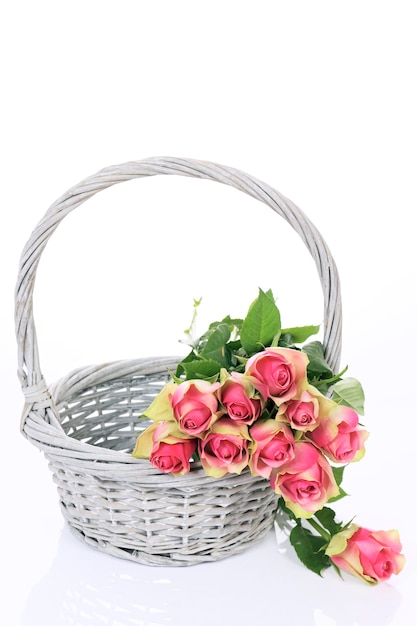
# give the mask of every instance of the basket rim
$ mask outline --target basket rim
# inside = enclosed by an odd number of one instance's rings
[[[42,422],[34,410],[25,418],[24,434],[35,442],[52,464],[70,465],[73,471],[94,476],[103,480],[123,480],[133,484],[137,482],[150,488],[161,487],[161,482],[168,488],[176,488],[184,490],[202,484],[224,484],[224,477],[217,479],[207,476],[200,463],[195,463],[187,475],[177,477],[161,472],[150,464],[148,460],[136,458],[127,453],[90,444],[72,437],[66,433],[58,419]],[[99,365],[91,365],[75,369],[62,377],[51,386],[52,399],[58,416],[60,405],[73,399],[91,386],[119,381],[132,376],[143,376],[162,373],[168,368],[175,367],[181,357],[164,357],[143,358],[115,361]],[[261,482],[266,480],[259,477],[255,477],[245,470],[241,475],[230,475],[228,482],[235,485],[252,481],[256,478]]]

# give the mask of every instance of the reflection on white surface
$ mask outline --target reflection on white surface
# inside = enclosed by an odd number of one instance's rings
[[[23,625],[86,626],[110,625],[115,626],[178,626],[218,624],[245,625],[285,622],[303,626],[367,626],[371,624],[388,625],[401,604],[401,594],[392,586],[386,584],[371,588],[353,578],[342,582],[332,573],[321,578],[309,572],[302,567],[284,541],[278,543],[273,532],[257,545],[245,553],[217,562],[182,568],[163,568],[144,566],[114,558],[95,551],[76,540],[65,525],[60,538],[57,553],[49,571],[33,588],[28,598],[23,615]]]

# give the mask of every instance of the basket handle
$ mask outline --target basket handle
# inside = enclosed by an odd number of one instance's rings
[[[111,186],[128,180],[161,174],[170,175],[180,175],[206,179],[232,186],[266,204],[287,221],[299,235],[310,252],[316,264],[324,295],[323,345],[327,360],[333,371],[338,369],[340,360],[342,315],[339,278],[335,263],[325,242],[317,229],[296,205],[268,185],[239,170],[210,162],[168,157],[155,157],[143,160],[129,162],[105,168],[71,188],[50,207],[31,235],[22,253],[15,295],[15,319],[18,350],[18,374],[27,406],[45,408],[52,406],[51,397],[41,371],[33,312],[33,293],[37,268],[42,253],[50,237],[65,216],[98,192]]]

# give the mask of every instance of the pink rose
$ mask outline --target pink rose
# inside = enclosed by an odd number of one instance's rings
[[[288,508],[299,518],[309,518],[326,504],[329,499],[339,494],[339,489],[335,481],[331,466],[325,458],[313,444],[306,442],[295,442],[294,447],[295,457],[282,467],[272,471],[270,479],[271,485],[275,492],[282,495]]]
[[[218,396],[219,400],[226,410],[229,417],[237,423],[250,425],[259,417],[263,409],[263,404],[260,398],[256,396],[256,392],[249,377],[239,373],[233,372],[222,384],[218,392]]]
[[[317,398],[308,391],[307,390],[301,393],[300,399],[294,400],[289,400],[286,404],[284,414],[293,429],[301,431],[310,431],[317,427],[319,416],[319,402]]]
[[[273,468],[277,468],[281,466],[294,458],[294,438],[291,429],[285,424],[272,419],[266,419],[256,422],[250,429],[250,436],[253,442],[251,446],[251,453],[249,462],[249,466],[253,475],[257,475],[269,478]]]
[[[359,461],[363,456],[365,452],[364,444],[369,434],[366,430],[359,428],[359,418],[356,412],[347,406],[339,405],[333,402],[333,405],[329,412],[321,418],[317,427],[307,435],[323,452],[329,459],[337,463],[345,463]]]
[[[171,397],[171,403],[175,420],[176,420],[182,432],[195,436],[200,436],[211,427],[214,421],[218,419],[218,400],[215,394],[220,385],[219,383],[210,383],[204,380],[194,380],[192,381],[185,381],[178,385]]]
[[[223,477],[226,473],[233,473],[240,474],[247,465],[249,458],[248,446],[250,441],[247,426],[243,424],[239,424],[227,417],[223,417],[216,421],[213,425],[210,432],[202,439],[198,443],[199,456],[203,467],[206,473],[210,476],[217,478]]]
[[[149,458],[150,461],[156,468],[165,473],[171,473],[176,476],[180,476],[190,471],[190,461],[197,447],[197,443],[195,439],[185,438],[174,422],[159,422],[153,429],[152,437],[153,443]]]
[[[294,398],[302,392],[307,386],[307,376],[306,371],[308,360],[307,356],[302,352],[294,349],[274,347],[270,347],[248,359],[246,366],[246,373],[255,378],[254,385],[261,393],[265,401],[270,396],[278,404]]]
[[[349,528],[333,536],[326,551],[326,553],[337,567],[356,576],[369,583],[373,584],[390,578],[392,574],[398,575],[405,565],[405,557],[401,552],[402,548],[399,535],[397,530],[383,531],[372,531],[352,524]]]

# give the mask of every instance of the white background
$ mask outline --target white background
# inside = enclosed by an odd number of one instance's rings
[[[97,1],[49,2],[10,2],[1,14],[1,147],[2,207],[0,342],[2,415],[1,446],[2,623],[10,625],[164,625],[280,623],[321,626],[407,626],[416,623],[415,597],[417,546],[413,509],[415,498],[415,325],[416,246],[415,242],[417,111],[416,82],[416,14],[414,1],[265,1]],[[18,433],[23,398],[16,377],[16,352],[13,323],[13,293],[21,248],[50,204],[71,186],[107,165],[161,155],[211,160],[241,169],[269,183],[302,207],[323,234],[338,264],[343,288],[344,324],[342,365],[363,382],[366,394],[366,425],[371,434],[364,460],[347,470],[344,487],[351,495],[337,509],[343,520],[357,514],[358,523],[373,528],[399,528],[408,564],[400,576],[374,588],[328,571],[322,579],[304,569],[289,550],[279,548],[273,533],[245,554],[217,563],[182,569],[139,566],[99,554],[75,540],[64,525],[46,459]],[[203,296],[199,329],[219,315],[243,316],[260,286],[275,291],[285,325],[321,323],[321,293],[314,265],[297,236],[269,209],[235,191],[207,181],[158,177],[118,186],[95,197],[67,218],[50,241],[39,266],[35,305],[41,360],[47,383],[80,365],[130,357],[182,353],[178,341],[190,320],[193,297]]]

